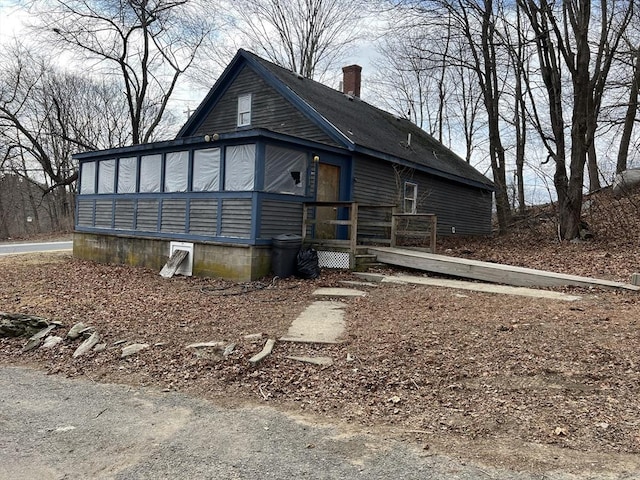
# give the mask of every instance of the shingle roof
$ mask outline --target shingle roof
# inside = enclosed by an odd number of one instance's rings
[[[252,53],[242,50],[239,54],[258,62],[336,129],[353,145],[353,149],[376,155],[376,153],[411,162],[450,176],[473,181],[492,187],[494,183],[423,130],[408,120],[400,118],[371,105],[360,99],[349,96],[315,81],[301,77]],[[412,135],[408,146],[408,134]]]

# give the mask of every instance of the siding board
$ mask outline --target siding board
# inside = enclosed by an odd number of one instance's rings
[[[251,199],[226,199],[222,201],[222,220],[221,237],[244,238],[250,238],[251,232],[252,208],[252,203]]]
[[[113,206],[113,200],[102,200],[98,199],[100,200],[96,200],[95,217],[95,227],[100,228],[112,228]]]
[[[136,230],[156,232],[157,230],[159,201],[156,199],[151,199],[149,200],[138,200],[137,207],[137,219]]]
[[[232,84],[223,95],[194,134],[196,136],[214,133],[232,132],[237,130],[237,101],[239,95],[252,93],[252,109],[251,128],[263,128],[273,131],[331,145],[338,145],[332,139],[275,90],[271,87],[248,66],[244,66]]]
[[[117,229],[130,230],[134,229],[134,220],[135,204],[134,200],[122,200],[116,199],[115,204],[115,215],[114,228]]]
[[[459,184],[407,168],[394,169],[392,165],[378,160],[359,156],[354,159],[354,174],[355,178],[353,198],[357,202],[367,204],[377,204],[386,203],[400,205],[404,180],[418,184],[418,205],[417,209],[419,213],[435,213],[438,218],[438,235],[451,235],[453,226],[457,235],[483,235],[491,233],[491,219],[492,197],[491,192],[477,188]]]
[[[92,200],[78,198],[78,215],[77,222],[78,226],[89,227],[94,227],[94,222],[93,215],[94,201]]]
[[[186,200],[182,199],[164,199],[162,203],[161,232],[178,233],[185,233],[186,213]]]
[[[261,209],[260,220],[260,238],[266,239],[270,239],[278,235],[289,233],[301,234],[302,230],[302,203],[298,202],[285,202],[273,200],[263,200]]]
[[[190,217],[189,228],[189,233],[196,234],[201,234],[213,236],[217,236],[217,207],[218,203],[216,199],[192,199],[190,202],[189,213]]]

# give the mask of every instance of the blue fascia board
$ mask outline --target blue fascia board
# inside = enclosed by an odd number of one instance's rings
[[[91,161],[109,158],[164,153],[180,150],[187,148],[212,148],[225,146],[234,142],[251,140],[270,139],[307,149],[345,154],[345,149],[282,134],[259,128],[253,129],[219,134],[219,140],[205,141],[203,136],[187,137],[180,139],[142,144],[96,151],[85,152],[74,154],[73,158],[80,161]]]
[[[496,191],[492,182],[488,184],[452,174],[405,159],[360,146],[356,146],[355,152],[386,161],[404,166],[426,173],[459,183],[489,191]]]

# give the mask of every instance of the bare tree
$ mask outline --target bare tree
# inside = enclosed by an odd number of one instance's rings
[[[238,20],[236,26],[242,33],[242,41],[259,54],[282,66],[309,78],[322,77],[326,70],[340,60],[357,39],[361,38],[364,30],[362,22],[368,2],[359,0],[238,0],[230,2],[230,7]]]
[[[595,150],[593,146],[601,104],[609,72],[621,39],[632,16],[634,2],[624,2],[601,0],[597,11],[592,13],[592,2],[588,0],[575,0],[563,2],[561,8],[544,0],[518,0],[529,20],[535,33],[535,39],[542,76],[548,97],[553,137],[546,140],[550,157],[555,163],[554,184],[558,198],[559,228],[560,238],[571,239],[578,236],[582,209],[584,170],[589,155],[594,156]],[[569,171],[567,170],[564,135],[564,118],[562,100],[562,69],[564,65],[571,79],[572,95],[571,143]],[[596,25],[599,29],[594,51],[590,36],[590,29]],[[590,174],[597,178],[597,171]]]
[[[148,142],[152,139],[166,111],[169,100],[174,92],[178,80],[193,63],[199,50],[212,31],[210,15],[202,15],[202,9],[192,0],[119,0],[104,2],[97,2],[90,0],[55,0],[51,2],[42,0],[35,3],[41,23],[36,30],[52,45],[70,53],[85,63],[85,71],[118,79],[126,98],[131,142],[135,144]]]
[[[636,121],[636,117],[638,110],[638,96],[640,92],[640,42],[634,44],[628,39],[626,39],[631,74],[629,83],[628,94],[628,99],[623,124],[623,130],[621,136],[617,158],[616,169],[616,173],[620,173],[627,169],[629,151],[632,135]]]

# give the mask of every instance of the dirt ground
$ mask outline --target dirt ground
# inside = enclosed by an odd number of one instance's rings
[[[67,340],[55,348],[20,353],[26,339],[0,339],[0,364],[31,365],[70,377],[84,376],[96,381],[150,385],[166,391],[179,390],[228,405],[261,404],[399,438],[435,452],[454,453],[466,458],[533,471],[640,472],[640,346],[638,293],[620,291],[564,289],[583,298],[575,303],[420,286],[396,285],[364,286],[366,297],[341,299],[346,305],[347,335],[338,346],[277,343],[272,355],[253,368],[247,360],[261,349],[266,338],[280,338],[300,312],[313,301],[311,294],[318,287],[343,286],[342,281],[355,279],[350,273],[324,271],[318,280],[280,279],[238,284],[217,279],[183,278],[163,279],[153,270],[80,261],[65,253],[0,257],[0,311],[38,315],[65,324],[54,332],[62,336],[78,321],[94,326],[108,344],[107,350],[72,359],[79,342]],[[635,251],[612,248],[610,242],[572,244],[543,241],[531,251],[524,240],[515,249],[499,240],[449,240],[440,247],[446,253],[626,281],[639,264]],[[199,358],[184,346],[202,341],[226,341],[237,345],[227,358]],[[289,355],[324,355],[333,357],[334,365],[324,368],[285,359]],[[120,359],[119,341],[149,343],[151,347],[134,356]],[[245,334],[263,333],[262,340],[247,340]]]

